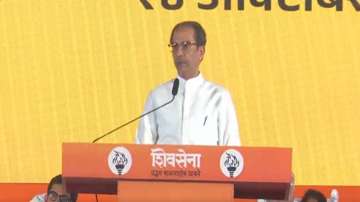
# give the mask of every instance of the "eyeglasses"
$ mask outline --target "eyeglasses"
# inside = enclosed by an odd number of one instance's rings
[[[69,196],[65,195],[59,195],[57,192],[53,191],[49,191],[47,195],[47,197],[48,201],[53,202],[72,202],[72,200]]]
[[[168,46],[171,50],[173,52],[177,51],[179,48],[183,51],[187,51],[189,50],[191,46],[196,45],[198,44],[195,42],[188,41],[184,41],[179,43],[176,42],[168,44]]]

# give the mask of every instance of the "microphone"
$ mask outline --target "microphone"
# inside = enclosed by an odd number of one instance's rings
[[[177,95],[179,86],[179,80],[176,78],[174,81],[172,90],[173,100],[176,95]]]
[[[93,140],[92,143],[95,143],[101,139],[124,127],[137,120],[155,111],[156,111],[161,108],[169,104],[174,101],[176,94],[177,96],[179,85],[179,80],[176,78],[173,83],[172,94],[173,95],[172,99],[162,105],[159,106],[131,120],[121,125],[116,128],[115,128],[110,131],[109,131],[103,135]]]

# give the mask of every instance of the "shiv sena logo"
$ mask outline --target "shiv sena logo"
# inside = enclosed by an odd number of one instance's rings
[[[113,173],[117,175],[125,175],[130,169],[132,165],[132,157],[129,151],[124,147],[117,147],[113,149],[112,150],[108,156],[108,165],[110,169],[112,172]]]
[[[234,178],[240,175],[243,170],[244,166],[244,161],[242,156],[237,150],[231,149],[227,149],[229,150],[224,151],[221,156],[220,159],[220,167],[222,172],[225,176],[230,178]]]

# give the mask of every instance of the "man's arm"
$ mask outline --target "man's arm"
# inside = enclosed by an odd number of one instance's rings
[[[236,112],[232,99],[229,92],[225,91],[222,96],[220,104],[219,113],[218,127],[219,133],[219,145],[238,146],[242,145],[241,144],[240,140],[239,129]]]
[[[152,144],[156,143],[157,139],[157,125],[156,120],[155,113],[150,113],[142,118],[140,121],[137,131],[136,138],[135,142],[138,144]],[[152,94],[150,94],[146,102],[144,111],[143,113],[149,112],[150,110],[154,109]]]

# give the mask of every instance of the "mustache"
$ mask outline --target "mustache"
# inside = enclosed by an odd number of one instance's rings
[[[187,61],[179,59],[174,61],[176,65],[177,64],[178,65],[183,64],[187,64]]]

